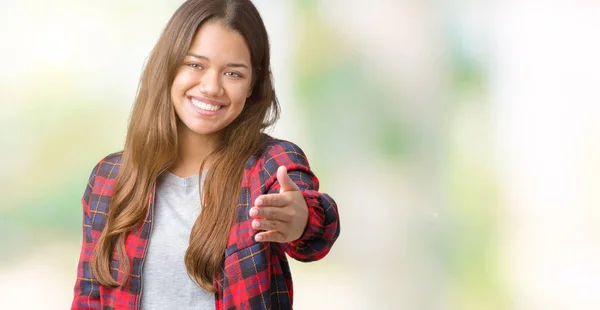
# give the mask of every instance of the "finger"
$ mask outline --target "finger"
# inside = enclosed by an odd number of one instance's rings
[[[281,232],[286,229],[288,224],[287,223],[275,220],[263,219],[254,219],[252,222],[252,228],[258,230],[276,230]]]
[[[255,240],[258,242],[275,242],[284,243],[285,241],[285,236],[281,232],[273,230],[270,231],[262,232],[255,235]]]
[[[262,206],[281,207],[289,205],[291,203],[291,199],[288,195],[278,194],[266,194],[260,196],[256,198],[254,205],[257,206]]]
[[[293,214],[288,208],[274,207],[253,207],[250,211],[250,217],[258,217],[270,220],[276,220],[284,222],[288,222],[292,220]]]
[[[280,193],[290,191],[299,191],[299,188],[293,181],[289,176],[287,172],[287,168],[284,166],[279,166],[277,172],[277,179],[280,185]]]

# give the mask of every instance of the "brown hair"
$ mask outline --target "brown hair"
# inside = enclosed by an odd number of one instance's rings
[[[268,136],[262,134],[264,130],[276,122],[279,116],[279,107],[272,83],[268,37],[264,24],[257,10],[249,0],[188,0],[180,6],[171,18],[151,53],[141,77],[137,95],[129,123],[121,166],[116,179],[116,186],[107,217],[107,221],[93,253],[92,269],[98,282],[103,286],[118,287],[127,284],[130,268],[130,262],[125,250],[125,241],[128,233],[142,224],[148,211],[152,188],[158,176],[172,165],[177,158],[178,140],[177,131],[178,119],[170,98],[170,87],[198,29],[206,22],[216,20],[241,34],[245,39],[250,52],[253,74],[253,90],[240,115],[228,126],[222,130],[217,146],[202,163],[200,172],[208,160],[211,164],[203,188],[203,208],[192,229],[189,246],[185,256],[185,262],[189,275],[202,288],[214,292],[213,278],[222,268],[225,250],[238,201],[244,166],[249,157],[263,148]],[[124,278],[120,282],[110,274],[110,260],[115,249]]]

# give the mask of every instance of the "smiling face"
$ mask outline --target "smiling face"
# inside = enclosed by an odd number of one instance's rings
[[[230,124],[239,116],[243,109],[247,98],[251,95],[252,77],[252,70],[249,50],[243,37],[237,32],[228,28],[219,21],[214,21],[202,25],[196,34],[187,54],[177,72],[171,87],[171,98],[177,115],[184,127],[179,129],[192,134],[209,137],[216,135],[224,128]]]

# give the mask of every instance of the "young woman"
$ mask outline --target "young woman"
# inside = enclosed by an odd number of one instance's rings
[[[124,150],[104,158],[94,168],[83,196],[83,241],[72,309],[291,309],[293,298],[292,280],[286,256],[302,261],[317,261],[327,254],[340,233],[337,205],[331,197],[318,191],[319,183],[301,149],[291,142],[271,138],[262,131],[277,121],[279,108],[272,84],[267,33],[259,13],[249,0],[188,0],[178,9],[170,20],[148,59],[130,120]]]

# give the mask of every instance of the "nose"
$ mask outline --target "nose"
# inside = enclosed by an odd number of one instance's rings
[[[199,91],[204,95],[210,97],[217,97],[221,96],[223,91],[220,79],[220,75],[214,70],[207,70],[203,75],[200,80]]]

